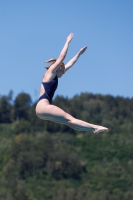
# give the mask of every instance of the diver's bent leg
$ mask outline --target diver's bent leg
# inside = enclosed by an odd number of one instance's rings
[[[42,119],[47,120],[48,120],[58,123],[67,125],[76,130],[81,131],[87,131],[91,130],[95,133],[106,131],[108,131],[108,129],[104,127],[92,124],[86,122],[75,118],[58,107],[53,105],[47,105],[46,107],[45,105],[44,113],[43,111],[41,115],[38,116]]]

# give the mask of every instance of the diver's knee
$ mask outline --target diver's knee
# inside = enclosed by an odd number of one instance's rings
[[[65,117],[67,120],[68,125],[73,124],[74,124],[75,118],[69,114],[67,112]]]
[[[72,120],[73,117],[71,115],[67,113],[65,113],[65,119],[68,121]]]

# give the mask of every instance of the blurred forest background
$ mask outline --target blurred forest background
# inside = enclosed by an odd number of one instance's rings
[[[75,117],[91,123],[102,125],[108,127],[110,131],[107,133],[101,133],[95,136],[92,131],[86,132],[78,132],[64,125],[60,125],[55,123],[41,120],[35,115],[35,110],[36,102],[33,103],[29,94],[25,93],[21,93],[13,100],[13,93],[11,90],[7,96],[0,96],[0,200],[133,200],[133,98],[114,97],[110,95],[96,95],[88,93],[82,93],[69,99],[62,96],[58,96],[54,99],[53,104],[57,105]]]

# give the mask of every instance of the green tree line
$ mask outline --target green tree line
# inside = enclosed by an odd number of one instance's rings
[[[110,131],[107,133],[102,133],[95,135],[91,132],[78,132],[66,126],[47,121],[40,120],[35,114],[35,107],[37,102],[33,102],[29,94],[25,93],[20,93],[13,100],[13,93],[11,90],[7,96],[0,96],[0,200],[133,200],[133,98],[114,97],[110,95],[106,95],[83,93],[76,95],[72,98],[68,98],[61,96],[56,96],[53,103],[61,108],[75,117],[91,123],[102,125],[108,127]]]

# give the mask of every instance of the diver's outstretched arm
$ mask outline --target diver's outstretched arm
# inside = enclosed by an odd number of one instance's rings
[[[86,51],[87,47],[86,45],[85,47],[81,48],[79,52],[65,65],[65,72],[73,66],[80,56],[82,54]]]
[[[51,72],[54,72],[52,73],[56,72],[56,71],[60,66],[61,62],[62,63],[66,56],[69,45],[69,44],[74,36],[74,35],[72,32],[67,38],[63,48],[61,51],[59,56],[57,60],[55,60],[57,61],[53,63],[50,67]]]

